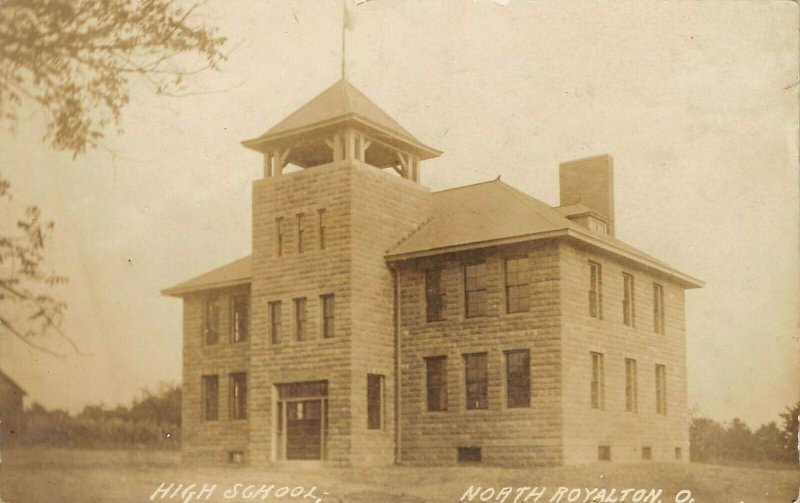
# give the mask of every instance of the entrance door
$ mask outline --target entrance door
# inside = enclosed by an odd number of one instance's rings
[[[312,400],[292,401],[286,403],[286,460],[321,460],[322,448],[322,399],[313,399]]]

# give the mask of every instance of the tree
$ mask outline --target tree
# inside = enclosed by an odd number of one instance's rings
[[[755,453],[759,459],[778,462],[787,461],[784,443],[785,443],[783,433],[774,421],[772,421],[761,426],[753,434],[754,440],[759,449],[759,453]]]
[[[106,128],[119,125],[122,110],[129,100],[129,78],[140,77],[158,94],[174,94],[183,91],[185,77],[208,68],[216,68],[225,57],[221,50],[226,38],[218,36],[217,29],[194,23],[198,3],[185,8],[174,0],[0,0],[0,120],[15,126],[19,107],[27,100],[44,109],[48,115],[46,139],[54,149],[72,152],[76,156],[90,147],[96,147]]]
[[[226,57],[221,51],[226,38],[217,35],[217,30],[197,22],[197,3],[188,6],[174,0],[0,0],[0,121],[14,131],[21,106],[29,104],[44,110],[47,116],[45,140],[55,149],[70,152],[76,157],[90,148],[96,148],[109,126],[119,128],[122,108],[129,102],[129,85],[132,78],[142,79],[156,94],[175,95],[185,89],[185,77],[207,69],[215,69]],[[44,221],[37,205],[27,206],[10,228],[0,228],[0,327],[37,349],[52,352],[34,342],[35,336],[54,332],[66,340],[77,353],[79,349],[59,328],[67,305],[50,294],[50,287],[66,282],[66,278],[43,270],[47,237],[53,228],[52,222]],[[0,215],[14,215],[9,181],[0,175]]]
[[[800,400],[792,406],[788,406],[786,412],[779,414],[783,421],[783,432],[784,448],[787,454],[787,458],[793,462],[798,464],[800,457],[800,437],[798,433],[799,427],[800,405]]]

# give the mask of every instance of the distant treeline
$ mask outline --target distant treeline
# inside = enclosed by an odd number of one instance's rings
[[[693,417],[690,429],[690,452],[692,461],[711,463],[772,462],[798,464],[798,416],[800,412],[800,401],[780,415],[780,425],[773,421],[752,431],[739,417],[724,425],[709,418]]]
[[[181,387],[174,384],[161,384],[156,391],[146,390],[129,406],[120,405],[113,408],[106,408],[102,405],[87,405],[78,415],[71,415],[62,410],[47,410],[37,402],[25,410],[18,430],[7,439],[13,445],[91,448],[131,448],[176,449],[180,448],[180,429]]]

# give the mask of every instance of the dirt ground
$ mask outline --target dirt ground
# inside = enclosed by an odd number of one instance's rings
[[[181,466],[178,453],[128,450],[113,451],[58,449],[4,449],[0,469],[0,503],[102,503],[164,501],[177,502],[202,501],[214,503],[254,501],[324,503],[453,503],[464,501],[521,503],[525,500],[538,503],[595,502],[617,502],[650,501],[694,503],[790,502],[797,498],[800,485],[799,468],[770,469],[694,464],[644,464],[622,465],[605,464],[535,469],[508,469],[478,466],[426,468],[396,467],[369,469],[325,468],[309,465],[293,465],[267,469],[249,467],[193,468]],[[267,496],[254,492],[263,485],[273,486]],[[203,484],[214,487],[211,494],[200,494]],[[656,499],[647,499],[653,489],[662,491]],[[539,488],[541,495],[537,498],[527,488]],[[503,501],[502,487],[512,488]],[[622,498],[624,489],[646,490],[629,492]],[[198,485],[182,494],[188,484]],[[241,490],[253,484],[249,494]],[[465,495],[472,486],[472,499]],[[283,486],[288,495],[278,494]],[[183,487],[172,495],[180,483]],[[165,490],[153,496],[160,487]]]

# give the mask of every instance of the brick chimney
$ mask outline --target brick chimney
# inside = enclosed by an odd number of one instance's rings
[[[613,175],[613,159],[610,154],[599,155],[560,163],[560,203],[561,207],[580,205],[587,207],[604,219],[607,225],[609,235],[614,235],[614,198]]]

